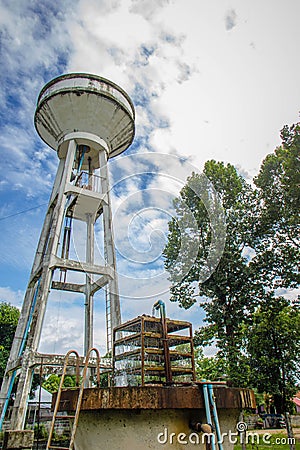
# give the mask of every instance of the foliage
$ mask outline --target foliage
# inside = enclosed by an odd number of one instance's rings
[[[172,301],[178,301],[181,307],[189,308],[198,300],[206,313],[206,324],[195,333],[195,345],[201,347],[214,344],[219,350],[213,359],[203,357],[198,369],[201,376],[214,378],[224,371],[234,384],[258,386],[259,390],[275,394],[278,408],[286,408],[286,400],[294,388],[297,376],[296,365],[299,361],[296,357],[295,345],[299,345],[295,331],[297,316],[294,308],[279,296],[285,294],[287,288],[292,289],[299,286],[300,232],[299,214],[300,202],[300,123],[285,128],[281,131],[282,145],[266,157],[254,182],[255,190],[240,176],[232,165],[209,160],[204,166],[204,175],[211,181],[223,204],[226,223],[226,243],[219,263],[208,277],[202,276],[210,272],[208,257],[214,234],[221,232],[213,221],[211,211],[222,216],[222,210],[216,207],[216,203],[210,189],[201,176],[193,173],[175,201],[176,215],[169,224],[168,242],[164,250],[165,266],[170,273]],[[198,252],[189,267],[187,262],[189,255],[186,249],[189,238],[198,246]],[[193,214],[197,223],[197,231],[191,227],[187,211]],[[288,353],[283,353],[283,347],[289,349]],[[200,185],[200,192],[194,187]],[[184,255],[184,263],[179,259]],[[204,193],[205,187],[209,193]]]
[[[278,298],[270,297],[262,304],[253,315],[253,323],[247,331],[247,348],[250,355],[251,379],[253,385],[261,392],[265,392],[273,394],[274,402],[277,412],[282,413],[288,410],[288,401],[297,390],[296,383],[300,376],[300,355],[299,351],[300,337],[300,310],[290,305],[283,297]]]
[[[219,355],[218,354],[214,356],[210,357],[204,357],[203,351],[201,347],[195,348],[195,362],[196,376],[199,380],[203,379],[211,381],[225,380],[227,377],[226,372],[227,374],[227,365],[226,360]]]
[[[6,365],[10,354],[10,351],[14,336],[18,322],[20,314],[19,309],[6,302],[2,302],[0,305],[0,343],[1,341],[0,350],[0,385],[1,387],[4,374],[6,369]],[[30,399],[34,398],[34,393],[39,385],[39,375],[35,374],[33,376],[31,389],[29,395]],[[12,393],[15,394],[16,389],[17,385],[17,378],[16,378],[13,389]]]
[[[62,377],[55,374],[52,374],[47,377],[47,379],[42,383],[42,387],[47,391],[52,394],[58,391],[59,386],[61,378]],[[75,388],[77,387],[76,380],[76,376],[74,375],[66,375],[64,380],[63,387],[66,388]]]
[[[259,224],[256,230],[257,234],[257,266],[266,286],[270,289],[296,287],[300,281],[300,276],[298,264],[300,257],[300,224],[299,220],[300,198],[300,123],[290,127],[285,126],[281,133],[282,145],[276,149],[274,153],[268,155],[263,162],[259,174],[254,180],[258,189],[261,210]]]
[[[44,423],[39,423],[41,424],[35,424],[34,427],[34,437],[35,439],[39,439],[46,440],[48,437],[48,433],[47,431]]]
[[[274,153],[268,155],[263,162],[259,173],[255,180],[256,185],[261,189],[263,194],[265,214],[269,221],[269,225],[274,225],[280,221],[280,225],[287,232],[287,226],[298,223],[300,204],[300,194],[299,190],[300,182],[300,159],[299,155],[300,147],[300,123],[299,123],[291,126],[292,127],[285,126],[281,132],[282,145],[276,149]]]
[[[10,350],[14,336],[18,321],[20,313],[18,309],[8,303],[2,302],[0,305],[0,343],[1,341],[0,350],[0,383],[1,385],[5,371],[8,358],[9,358]]]
[[[239,374],[244,372],[243,356],[240,351],[242,339],[241,324],[248,319],[256,304],[261,287],[256,281],[254,268],[248,255],[252,240],[251,230],[255,225],[255,209],[249,206],[255,203],[255,194],[249,186],[232,165],[209,160],[204,166],[204,175],[212,182],[223,204],[227,230],[225,247],[220,261],[210,277],[203,281],[203,269],[207,264],[206,260],[211,242],[213,233],[207,201],[203,201],[204,194],[198,195],[194,185],[202,182],[201,175],[193,174],[188,178],[187,183],[180,193],[180,198],[175,201],[177,217],[170,222],[168,243],[164,251],[166,268],[170,271],[172,301],[178,301],[182,307],[189,308],[201,297],[205,300],[201,304],[206,312],[206,321],[210,325],[197,334],[198,344],[203,345],[203,333],[207,344],[214,339],[221,352],[220,356],[227,359],[229,375],[232,381],[240,385],[247,381],[240,379]],[[176,263],[182,242],[196,237],[190,235],[190,229],[185,226],[186,214],[186,207],[192,212],[197,221],[198,233],[198,253],[194,263],[185,277],[176,284]],[[216,210],[217,215],[221,210]]]
[[[109,385],[109,373],[107,372],[103,373],[101,373],[100,376],[100,387],[108,387]]]

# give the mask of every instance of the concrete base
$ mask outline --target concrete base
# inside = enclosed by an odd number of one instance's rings
[[[32,449],[34,441],[34,431],[32,430],[8,430],[4,432],[4,437],[2,450],[23,449],[28,449],[28,450]]]
[[[190,422],[201,423],[206,423],[205,404],[201,385],[189,386],[160,386],[93,388],[85,389],[75,439],[75,450],[130,450],[198,448],[205,449],[206,438],[203,434],[194,432],[190,427]],[[232,450],[237,437],[236,426],[241,408],[255,408],[255,401],[253,392],[246,389],[237,389],[224,387],[215,387],[214,392],[220,424],[221,433],[225,433],[223,441],[223,450]],[[78,390],[62,390],[60,410],[66,410],[70,413],[76,409]]]
[[[205,410],[114,410],[104,411],[82,411],[76,434],[75,443],[76,450],[94,450],[107,449],[114,450],[183,449],[205,449],[205,436],[201,433],[197,433],[189,428],[190,420],[205,422]],[[223,410],[218,414],[222,433],[229,430],[235,432],[239,414],[239,410]],[[232,450],[234,444],[225,436],[223,444],[224,450]]]

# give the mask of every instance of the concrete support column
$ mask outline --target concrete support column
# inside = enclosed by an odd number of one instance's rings
[[[110,201],[109,183],[107,165],[107,154],[105,150],[99,151],[99,161],[102,193],[107,195],[107,202],[103,206],[103,217],[104,239],[104,244],[107,260],[107,264],[113,268],[115,275],[113,279],[109,282],[108,289],[108,296],[109,308],[107,308],[108,314],[107,321],[110,321],[109,325],[111,328],[108,338],[108,351],[111,351],[112,339],[112,332],[113,328],[121,324],[121,317],[119,295],[118,283],[116,269],[116,260],[114,242],[112,223],[112,215]]]
[[[135,115],[133,104],[124,90],[114,83],[102,77],[84,73],[63,75],[46,84],[39,95],[34,120],[36,130],[43,141],[56,152],[60,160],[45,219],[26,292],[22,310],[7,366],[0,397],[0,410],[3,404],[0,417],[0,430],[4,420],[14,381],[18,380],[17,393],[14,402],[10,427],[16,431],[22,431],[24,423],[34,367],[40,364],[42,358],[37,352],[40,340],[49,293],[51,289],[78,293],[85,296],[85,330],[84,341],[85,353],[93,344],[93,295],[100,289],[108,285],[107,307],[106,311],[108,330],[119,324],[121,320],[113,236],[111,217],[107,168],[107,159],[119,155],[129,147],[133,139],[135,131],[134,119]],[[68,226],[74,219],[87,223],[86,259],[82,260],[69,258],[71,230]],[[94,237],[95,221],[102,215],[104,227],[105,265],[94,264]],[[62,230],[67,215],[66,226],[62,244],[63,251],[58,255]],[[81,280],[72,277],[73,272],[81,273]],[[108,341],[110,350],[112,335],[110,331]],[[100,177],[94,173],[100,168]],[[63,275],[58,280],[57,273]]]
[[[52,204],[57,194],[58,188],[61,183],[65,160],[60,160],[59,166],[56,175],[48,208],[41,233],[38,244],[31,272],[31,278],[41,265],[44,255],[47,250],[48,239],[53,215],[53,208]],[[23,303],[17,327],[12,345],[8,362],[10,366],[20,355],[21,346],[23,345],[25,331],[28,323],[31,306],[36,287],[36,283],[32,286],[28,286]],[[3,380],[0,396],[0,411],[2,411],[2,406],[7,394],[10,381],[11,375],[6,373]]]
[[[37,288],[37,282],[32,283],[32,278],[42,266],[44,256],[47,252],[48,243],[50,231],[52,224],[54,207],[53,203],[57,194],[62,181],[65,164],[65,160],[60,160],[53,187],[46,215],[40,236],[31,272],[30,279],[31,280],[27,288],[14,338],[11,349],[7,365],[7,367],[12,367],[24,350],[21,348],[24,346],[26,337],[26,330],[28,329],[34,296]],[[2,409],[9,393],[10,385],[13,374],[13,371],[4,375],[0,396],[0,411],[2,414]]]
[[[33,372],[30,366],[30,360],[37,349],[40,339],[49,291],[52,279],[52,271],[49,267],[51,256],[56,256],[65,212],[65,207],[67,199],[65,195],[66,184],[70,181],[71,173],[76,150],[76,146],[75,141],[69,141],[68,150],[64,164],[64,168],[61,179],[61,184],[57,186],[58,190],[57,199],[53,213],[53,218],[48,236],[44,238],[48,241],[46,253],[43,259],[43,265],[41,275],[37,287],[35,308],[33,314],[27,339],[26,347],[23,354],[21,371],[19,378],[18,386],[11,419],[11,428],[16,429],[23,429],[26,413],[28,397],[31,387],[32,378]]]

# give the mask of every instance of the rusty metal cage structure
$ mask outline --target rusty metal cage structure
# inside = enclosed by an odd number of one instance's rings
[[[168,384],[185,383],[195,381],[195,375],[194,354],[191,323],[167,318],[157,318],[152,316],[142,315],[123,324],[114,328],[113,362],[114,378],[114,382],[116,386],[142,386],[154,384]]]

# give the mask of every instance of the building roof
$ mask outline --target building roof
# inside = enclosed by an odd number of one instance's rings
[[[295,398],[294,396],[293,401],[296,405],[296,406],[300,407],[300,398],[296,397]]]

